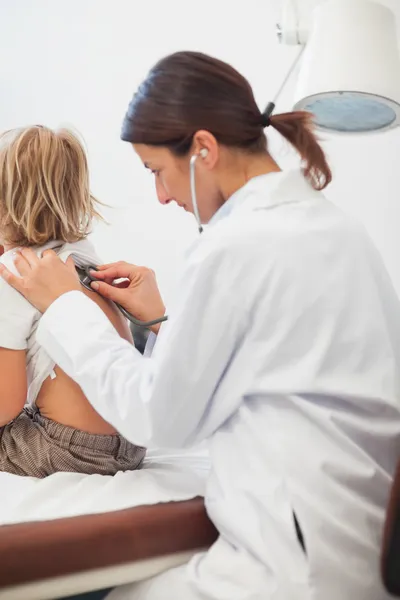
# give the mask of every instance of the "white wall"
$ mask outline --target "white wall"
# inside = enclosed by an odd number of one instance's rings
[[[112,226],[98,226],[93,237],[106,261],[123,259],[155,268],[162,288],[167,297],[173,293],[179,261],[183,250],[197,232],[192,218],[174,207],[157,206],[151,175],[145,171],[128,144],[119,141],[120,125],[130,97],[150,67],[162,56],[175,50],[190,49],[207,52],[229,61],[246,75],[254,87],[257,99],[262,107],[272,97],[293,57],[296,49],[278,46],[274,34],[278,6],[275,0],[249,0],[240,3],[226,0],[202,0],[196,3],[179,0],[135,1],[130,0],[0,0],[0,129],[32,123],[41,123],[52,126],[73,124],[83,135],[88,145],[94,193],[113,208],[104,212]],[[400,271],[397,267],[400,251],[397,230],[400,223],[400,131],[385,135],[351,140],[341,138],[327,143],[336,178],[329,195],[364,221],[381,251],[400,293]],[[294,160],[273,135],[271,145],[284,167]],[[290,108],[290,85],[282,98],[281,109]]]

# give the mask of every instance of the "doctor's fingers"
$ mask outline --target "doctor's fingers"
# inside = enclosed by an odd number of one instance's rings
[[[125,280],[117,283],[111,283],[112,286],[119,289],[125,289],[129,287],[130,286],[130,282],[129,280]]]
[[[129,288],[130,284],[130,281],[126,279],[122,281],[115,283],[114,280],[110,279],[111,280],[105,280],[101,282],[93,282],[96,283],[103,283],[118,289],[125,289]]]
[[[33,264],[31,263],[25,255],[25,252],[17,252],[14,259],[14,264],[19,274],[23,277],[27,276],[31,273]],[[29,258],[29,253],[28,256]]]
[[[42,258],[38,264],[47,268],[54,269],[59,269],[61,265],[65,264],[71,272],[75,274],[77,279],[80,279],[76,271],[76,266],[72,255],[69,256],[65,262],[57,255],[57,253],[50,249],[43,252]]]
[[[94,272],[96,276],[100,279],[109,279],[130,278],[130,275],[135,272],[135,270],[139,268],[138,266],[123,261],[119,261],[119,262],[102,265],[97,267],[98,270]]]
[[[24,281],[22,278],[15,275],[8,270],[4,265],[0,264],[0,275],[8,284],[19,292],[23,294],[24,285]]]
[[[23,257],[28,264],[33,268],[35,266],[39,264],[41,259],[38,256],[31,248],[19,248],[16,252],[16,256]]]
[[[109,299],[122,305],[124,305],[124,292],[126,295],[127,290],[122,289],[117,286],[110,285],[104,282],[93,282],[90,284],[92,289],[105,298]],[[129,288],[129,281],[128,286]]]
[[[111,283],[117,279],[127,279],[132,283],[138,283],[150,273],[154,276],[154,272],[146,267],[139,266],[123,262],[120,262],[109,265],[103,265],[97,268],[100,270],[91,272],[98,279]]]
[[[22,248],[17,250],[15,256],[14,263],[20,275],[25,276],[29,274],[33,268],[39,266],[44,258],[46,258],[46,262],[51,262],[55,260],[53,259],[59,260],[55,252],[51,250],[49,250],[43,253],[43,259],[39,258],[33,250],[29,248]]]

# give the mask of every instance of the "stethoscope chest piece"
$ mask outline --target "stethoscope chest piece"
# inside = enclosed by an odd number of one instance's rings
[[[150,321],[142,321],[136,318],[132,315],[125,309],[117,303],[114,303],[120,311],[130,322],[139,327],[149,328],[157,324],[163,323],[168,320],[168,317],[166,316]],[[96,281],[96,278],[91,275],[91,271],[95,271],[98,269],[94,266],[89,266],[82,267],[76,266],[76,270],[78,274],[81,283],[84,288],[90,291],[95,292],[91,286],[92,282]]]

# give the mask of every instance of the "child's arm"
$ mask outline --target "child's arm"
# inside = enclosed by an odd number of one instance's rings
[[[22,410],[26,401],[27,393],[26,359],[24,350],[12,350],[4,348],[0,348],[0,427],[6,424],[16,417]]]
[[[1,279],[0,284],[0,428],[18,415],[22,410],[27,398],[27,385],[26,358],[27,340],[31,332],[35,320],[39,316],[36,310],[19,294],[14,291],[5,281]],[[15,270],[12,259],[6,253],[0,260],[9,268]]]

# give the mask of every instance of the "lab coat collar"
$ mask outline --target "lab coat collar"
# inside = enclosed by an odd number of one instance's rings
[[[233,213],[240,210],[246,212],[263,208],[268,209],[289,202],[301,201],[305,196],[309,198],[312,192],[316,193],[305,178],[302,172],[298,169],[294,169],[286,171],[276,172],[258,176],[251,179],[241,188],[235,192],[215,214],[209,222],[208,226],[212,226],[219,222]]]

